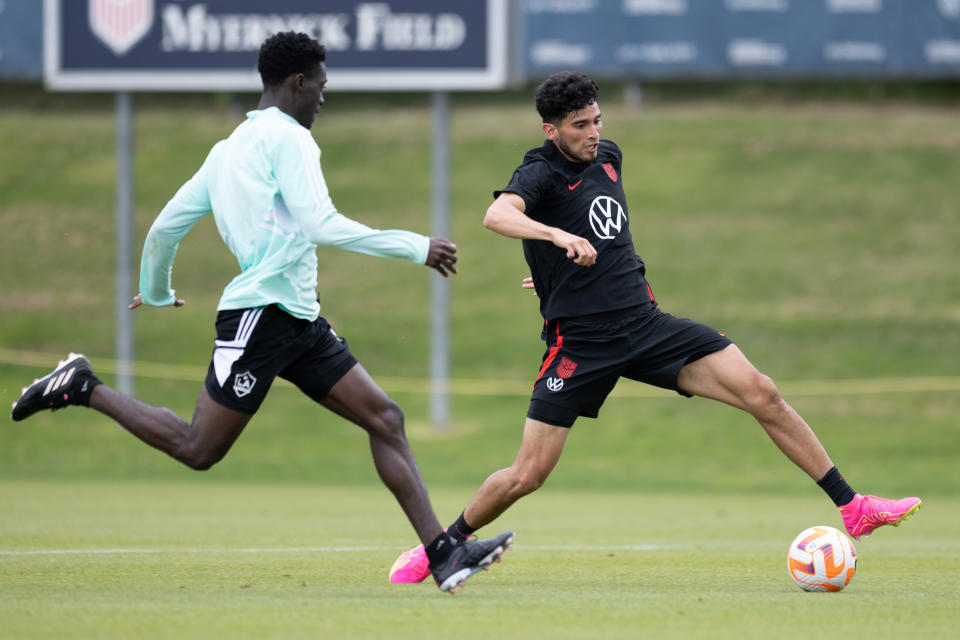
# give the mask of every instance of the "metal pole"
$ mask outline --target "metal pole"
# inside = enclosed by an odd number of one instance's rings
[[[442,430],[447,429],[449,418],[448,378],[449,374],[449,341],[448,337],[449,293],[448,279],[437,275],[431,278],[431,313],[430,368],[431,383],[430,416],[435,429]],[[431,234],[436,237],[448,237],[448,232],[449,112],[449,94],[438,90],[432,94],[432,201]]]
[[[116,231],[115,252],[116,284],[115,313],[115,349],[118,368],[116,383],[117,390],[128,395],[134,395],[133,370],[133,316],[127,307],[134,294],[132,277],[133,215],[134,147],[132,97],[129,92],[117,92],[115,101],[116,117],[116,214],[115,227]]]

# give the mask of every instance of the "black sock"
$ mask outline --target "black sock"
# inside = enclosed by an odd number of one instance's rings
[[[855,492],[841,475],[836,467],[832,467],[817,484],[821,487],[838,507],[848,504],[855,497]]]
[[[462,513],[455,522],[448,527],[447,532],[460,540],[467,540],[476,530],[467,524],[464,518],[464,514]]]
[[[89,407],[90,402],[90,398],[95,387],[103,383],[92,373],[82,373],[79,379],[74,383],[76,391],[74,399],[78,405]]]
[[[456,545],[455,543],[446,532],[441,532],[430,544],[425,546],[425,551],[429,561],[429,566],[434,567],[444,562],[448,557]]]

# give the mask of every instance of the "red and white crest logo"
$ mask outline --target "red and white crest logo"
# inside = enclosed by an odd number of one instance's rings
[[[89,0],[88,13],[91,32],[118,56],[124,55],[148,33],[152,26],[154,18],[154,0]]]
[[[575,361],[573,361],[566,357],[562,357],[557,367],[556,371],[559,378],[564,379],[571,377],[578,365]]]
[[[618,178],[617,172],[611,163],[603,163],[602,166],[608,176],[612,181],[616,182]]]

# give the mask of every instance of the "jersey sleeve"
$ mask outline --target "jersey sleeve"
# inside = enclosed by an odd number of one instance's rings
[[[403,230],[378,230],[346,217],[337,211],[330,196],[320,165],[320,150],[307,129],[301,131],[291,130],[290,134],[282,138],[276,148],[274,157],[275,177],[285,204],[307,239],[314,244],[380,257],[389,257],[405,259],[421,265],[426,263],[429,249],[429,237]]]
[[[161,211],[148,232],[142,252],[139,286],[142,302],[154,306],[167,306],[176,302],[175,291],[171,286],[173,262],[181,240],[197,221],[212,210],[208,187],[208,168],[217,147],[215,146],[200,169],[183,185]]]
[[[493,195],[495,199],[505,192],[514,193],[520,196],[524,201],[528,212],[535,207],[544,196],[551,184],[551,171],[547,163],[541,159],[530,162],[525,162],[515,170],[509,183],[504,189],[495,191]]]
[[[601,162],[611,162],[617,167],[618,171],[622,169],[622,151],[613,141],[607,140],[601,140],[600,144],[601,156]]]

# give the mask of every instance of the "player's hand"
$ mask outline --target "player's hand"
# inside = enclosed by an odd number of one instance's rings
[[[134,296],[130,305],[128,305],[128,309],[132,310],[142,305],[143,303],[141,294],[138,293]],[[181,299],[176,299],[172,306],[177,307],[181,307],[185,305],[185,300]]]
[[[532,277],[528,276],[523,279],[520,286],[524,289],[533,290],[535,297],[539,297],[535,290],[535,288]]]
[[[459,273],[454,264],[457,262],[456,249],[456,245],[445,238],[431,237],[429,250],[425,265],[436,270],[445,277],[448,277],[448,272],[454,274]]]
[[[581,237],[558,230],[557,236],[553,239],[553,243],[557,246],[566,250],[567,258],[571,259],[577,264],[583,266],[591,266],[596,262],[597,254],[596,250],[589,241]]]

